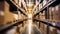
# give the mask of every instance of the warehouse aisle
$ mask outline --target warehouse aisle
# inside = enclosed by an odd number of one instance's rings
[[[37,26],[32,25],[31,32],[31,34],[42,34],[42,32],[40,31],[41,30],[37,28]],[[28,34],[29,30],[28,31],[28,26],[26,26],[21,32],[21,34]]]
[[[0,34],[60,34],[60,1],[58,0],[0,0]]]

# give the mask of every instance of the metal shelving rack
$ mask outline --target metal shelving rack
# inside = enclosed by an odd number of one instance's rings
[[[24,19],[20,21],[17,21],[16,23],[5,26],[7,27],[2,27],[0,31],[0,33],[7,30],[12,27],[15,26],[20,25],[18,24],[22,24],[20,23],[24,21],[28,19]],[[33,19],[33,21],[36,21],[41,22],[50,26],[54,27],[58,29],[60,29],[60,24],[57,24],[53,25],[54,21],[53,23],[48,21],[39,20],[37,19]],[[43,7],[42,7],[40,11],[33,15],[34,16],[38,15],[39,13],[46,9],[47,9],[47,7],[53,6],[53,4],[58,2],[59,4],[58,0],[54,0],[50,2]],[[19,11],[26,16],[27,16],[27,15],[23,9],[19,7],[19,5],[10,0],[4,0],[6,1],[10,4],[14,5],[17,9],[18,8]],[[22,10],[23,10],[23,11],[22,12]]]
[[[45,20],[35,19],[34,17],[33,21],[34,21],[45,24],[47,25],[47,32],[45,33],[49,34],[49,26],[53,27],[59,30],[60,30],[60,24],[57,23],[59,22],[48,21],[50,20]],[[48,7],[54,7],[59,4],[60,4],[60,1],[58,0],[53,0],[49,2],[44,6],[39,10],[41,11],[39,11],[32,16],[35,17],[38,15],[39,15],[40,12],[44,12],[43,11],[48,9]]]
[[[20,20],[15,22],[16,23],[5,25],[7,26],[0,27],[0,33],[4,32],[10,29],[15,26],[19,26],[17,25],[24,23],[22,22],[27,20],[28,19],[24,19]]]
[[[15,26],[19,26],[17,25],[24,23],[22,22],[28,20],[26,19],[22,19],[20,20],[19,20],[11,24],[5,25],[7,26],[0,27],[0,32],[1,34],[6,31],[10,29]],[[5,1],[10,5],[11,4],[15,6],[15,8],[17,8],[21,13],[27,17],[27,13],[24,11],[26,10],[24,10],[17,4],[11,0],[2,0],[0,1]]]
[[[49,2],[44,6],[39,10],[41,11],[39,11],[35,14],[33,15],[36,16],[41,12],[42,12],[48,8],[46,7],[54,6],[60,3],[59,2],[58,0],[52,0],[54,1]]]
[[[60,24],[56,24],[56,22],[52,22],[47,20],[44,20],[34,19],[34,21],[40,22],[45,24],[49,26],[56,27],[54,28],[60,29]]]
[[[16,7],[14,8],[17,8],[23,15],[27,16],[27,14],[25,10],[23,9],[16,3],[11,0],[5,0],[6,2],[14,6]]]

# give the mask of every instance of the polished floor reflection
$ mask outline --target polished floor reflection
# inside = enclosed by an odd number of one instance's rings
[[[42,34],[42,33],[37,27],[37,26],[32,25],[31,32],[31,34]],[[29,30],[28,32],[28,27],[27,26],[22,30],[21,34],[28,34]]]

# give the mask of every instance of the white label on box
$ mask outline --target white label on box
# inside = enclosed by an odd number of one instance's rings
[[[0,15],[3,16],[4,16],[4,12],[2,11],[0,11]]]
[[[18,19],[18,15],[17,14],[13,14],[14,18],[17,20]]]

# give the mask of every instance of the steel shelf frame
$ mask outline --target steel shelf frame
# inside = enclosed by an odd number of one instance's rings
[[[46,25],[54,27],[60,30],[60,24],[55,23],[57,22],[52,22],[47,20],[43,20],[35,19],[32,21],[36,21],[40,23],[40,22],[46,24]]]
[[[55,6],[56,3],[56,5],[60,3],[59,2],[58,0],[54,0],[50,2],[49,2],[44,6],[39,10],[41,11],[38,11],[35,15],[34,13],[34,17],[38,15],[39,13],[44,11],[45,10],[49,7],[51,6]]]
[[[4,0],[9,4],[11,4],[15,6],[23,15],[27,16],[27,14],[25,10],[23,9],[16,3],[11,0]]]
[[[16,23],[5,25],[7,26],[0,27],[0,33],[4,32],[10,29],[15,26],[17,26],[23,23],[23,21],[26,21],[28,19],[23,19],[21,20],[14,22]]]

